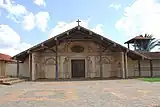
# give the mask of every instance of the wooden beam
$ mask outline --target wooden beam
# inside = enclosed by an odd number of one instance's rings
[[[150,64],[150,76],[153,77],[153,65],[152,60],[149,60]]]
[[[46,50],[47,49],[52,51],[52,52],[56,53],[57,52],[53,49],[43,45],[39,48],[34,50],[35,51]]]
[[[67,35],[69,35],[69,32],[66,32]]]
[[[93,41],[93,39],[67,39],[67,41]]]
[[[19,59],[17,59],[17,77],[19,77]]]
[[[140,60],[138,60],[138,65],[139,77],[141,77],[141,67]]]
[[[90,30],[89,33],[89,35],[92,35],[93,34]]]

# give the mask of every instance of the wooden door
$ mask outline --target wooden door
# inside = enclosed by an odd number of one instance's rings
[[[74,78],[85,77],[85,60],[73,60],[71,61],[72,65],[72,77]]]

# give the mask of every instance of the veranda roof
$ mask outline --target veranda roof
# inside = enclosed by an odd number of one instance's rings
[[[131,58],[136,60],[137,59],[144,58],[142,59],[146,58],[147,59],[148,57],[144,55],[134,51],[130,50],[127,48],[107,38],[92,31],[81,26],[77,26],[64,32],[49,39],[34,46],[12,57],[12,58],[21,60],[22,61],[28,56],[30,52],[33,52],[37,50],[38,49],[43,49],[43,46],[52,47],[55,45],[56,45],[56,40],[60,41],[59,42],[59,43],[63,41],[75,40],[79,39],[84,40],[90,40],[90,39],[97,42],[102,44],[105,47],[110,49],[114,52],[118,52],[122,51],[122,52],[126,51],[128,52],[128,56],[131,57]],[[75,32],[76,34],[80,34],[84,36],[74,36]]]
[[[151,38],[141,36],[137,36],[133,38],[124,43],[125,44],[130,43],[134,43],[135,40],[150,40]]]

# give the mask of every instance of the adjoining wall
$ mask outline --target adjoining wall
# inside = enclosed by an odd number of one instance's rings
[[[23,62],[25,63],[19,63],[19,76],[22,77],[29,77],[29,72],[28,59],[27,59]],[[8,62],[7,64],[6,62],[6,68],[5,75],[8,76],[15,76],[13,77],[17,76],[17,64],[16,63],[12,63]]]
[[[4,61],[0,61],[0,76],[5,76],[6,64],[6,62]]]
[[[158,60],[154,60],[152,61],[153,65],[153,76],[159,76],[160,78],[160,59]]]
[[[135,77],[139,76],[138,65],[138,61],[137,60],[133,60],[129,58],[128,59],[128,67],[129,77]],[[140,60],[140,64],[141,74],[142,77],[150,77],[151,76],[150,65],[150,60]],[[160,76],[160,60],[152,60],[153,70],[153,76]]]
[[[6,68],[6,76],[15,76],[13,77],[17,76],[17,64],[15,63],[7,63]],[[21,67],[21,64],[20,65]]]
[[[132,60],[132,59],[128,57],[128,77],[135,77],[139,76],[138,67],[138,61],[136,60]]]
[[[30,77],[29,68],[29,58],[25,58],[27,59],[23,62],[25,63],[20,63],[19,71],[19,75],[25,77]]]
[[[150,64],[149,60],[142,60],[140,61],[141,71],[141,76],[146,77],[144,76],[149,77],[151,75],[150,70]]]

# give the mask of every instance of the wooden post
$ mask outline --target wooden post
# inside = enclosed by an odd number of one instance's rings
[[[148,61],[150,62],[150,76],[153,77],[153,65],[152,60]]]
[[[136,50],[136,42],[134,40],[134,50]]]
[[[19,59],[17,59],[17,77],[19,77]]]
[[[32,55],[33,54],[29,53],[29,70],[30,76],[30,80],[32,80]]]
[[[122,66],[121,64],[122,69],[122,73],[121,74],[122,78],[125,78],[125,67],[124,56],[124,52],[121,52],[121,60]]]
[[[125,78],[128,78],[128,61],[127,52],[125,52],[124,55],[124,59],[125,65],[124,63],[125,67]]]
[[[138,65],[139,77],[141,77],[141,69],[140,60],[138,60]]]
[[[56,38],[56,80],[58,80],[58,45],[57,47],[58,43]]]
[[[101,38],[100,49],[100,77],[102,80],[103,76],[102,63],[102,42],[103,38]]]
[[[128,42],[128,44],[128,50],[130,47]]]
[[[35,59],[36,53],[34,51],[32,54],[32,60],[31,58],[32,62],[32,80],[36,80],[35,75],[36,71],[35,66]]]

